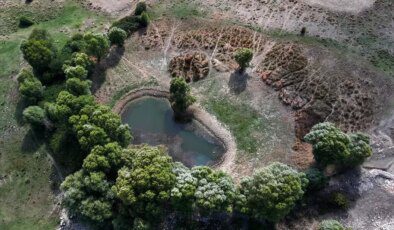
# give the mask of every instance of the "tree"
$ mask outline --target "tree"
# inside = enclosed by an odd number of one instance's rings
[[[329,219],[330,220],[325,220],[320,223],[318,229],[319,230],[345,230],[345,229],[339,222],[335,220]]]
[[[288,166],[281,163],[274,163],[258,171],[251,177],[245,179],[241,182],[240,195],[243,205],[240,210],[249,214],[258,219],[266,219],[273,222],[277,222],[288,214],[302,197],[308,182],[303,173],[300,173]]]
[[[34,70],[40,74],[44,73],[49,67],[52,62],[56,57],[56,50],[53,44],[53,42],[46,30],[34,29],[30,35],[27,41],[23,41],[20,48],[23,54],[25,60],[32,66]]]
[[[46,41],[36,40],[26,40],[28,41],[23,41],[21,45],[21,50],[23,54],[25,60],[32,66],[34,70],[40,73],[42,73],[49,68],[49,66],[51,62],[54,58],[55,57],[55,53],[49,48]]]
[[[332,123],[326,122],[315,125],[311,130],[304,138],[309,143],[313,145],[313,152],[315,160],[321,165],[325,166],[332,164],[342,167],[353,167],[360,164],[368,157],[372,155],[372,150],[369,144],[369,138],[362,134],[349,134],[344,133]]]
[[[103,146],[99,145],[95,146],[90,153],[85,159],[83,163],[83,169],[89,172],[93,172],[95,171],[108,173],[106,174],[116,175],[117,171],[120,169],[122,161],[122,148],[118,143],[114,142],[113,143],[109,143]]]
[[[89,80],[81,80],[78,78],[69,78],[66,82],[66,87],[68,91],[74,95],[78,96],[81,95],[87,95],[91,94],[90,88],[92,82]]]
[[[45,103],[45,109],[47,113],[49,118],[54,122],[62,124],[68,124],[70,116],[74,115],[79,113],[81,109],[89,105],[95,105],[94,97],[90,95],[86,95],[76,96],[67,91],[61,91],[58,95],[57,100],[56,98],[56,103]]]
[[[90,58],[86,53],[78,52],[74,52],[76,53],[73,53],[70,60],[65,61],[63,68],[64,71],[70,67],[70,66],[75,67],[79,66],[82,67],[89,72],[90,71],[91,71],[94,65],[93,61]]]
[[[23,69],[19,75],[18,77],[19,87],[19,91],[24,97],[33,102],[37,102],[43,96],[43,92],[44,88],[41,83],[30,71]]]
[[[42,127],[45,125],[45,118],[46,120],[45,112],[43,109],[37,106],[28,106],[23,112],[23,119],[30,124],[31,124],[31,126],[35,128]]]
[[[189,106],[193,104],[196,100],[193,96],[190,95],[190,87],[183,78],[177,77],[172,79],[170,89],[170,102],[173,109],[176,117],[179,117],[183,115],[186,111]]]
[[[64,72],[66,76],[67,79],[73,78],[77,78],[81,80],[83,80],[87,79],[88,73],[88,71],[82,66],[79,65],[75,66],[65,66],[65,68]]]
[[[198,185],[195,194],[196,202],[196,206],[203,212],[211,213],[212,212],[219,211],[232,212],[232,205],[236,195],[236,189],[231,177],[224,173],[220,171],[213,171],[210,167],[204,166],[198,166],[193,168],[192,169],[192,176],[198,179]]]
[[[234,57],[236,61],[239,65],[239,69],[242,71],[243,71],[248,67],[249,67],[251,61],[253,57],[253,52],[251,49],[245,48],[241,48],[243,49],[238,50],[235,55]]]
[[[114,200],[114,195],[111,189],[111,183],[108,182],[104,173],[102,172],[91,172],[91,173],[81,170],[66,177],[66,178],[61,185],[61,188],[64,192],[63,201],[63,205],[67,207],[71,212],[79,214],[91,221],[101,223],[111,218],[113,214],[112,212],[112,208]]]
[[[108,35],[110,42],[114,45],[123,46],[124,42],[127,37],[127,33],[124,30],[117,27],[112,27],[109,32]]]
[[[147,27],[149,23],[149,15],[145,12],[143,12],[140,17],[140,26],[143,27]]]
[[[132,156],[132,166],[124,167],[118,172],[118,177],[114,189],[118,198],[136,215],[141,218],[154,221],[158,219],[163,213],[163,205],[169,202],[170,196],[170,192],[175,183],[175,176],[172,170],[172,160],[162,148],[154,147],[145,146],[137,148],[132,148],[127,150],[130,156]]]
[[[329,180],[330,179],[326,177],[323,172],[322,172],[316,168],[309,168],[306,172],[306,178],[307,178],[309,182],[307,187],[308,191],[317,191],[323,188],[328,184]]]
[[[123,148],[129,145],[132,138],[130,132],[128,125],[122,124],[120,117],[116,114],[112,113],[111,109],[105,106],[100,106],[96,104],[92,105],[88,105],[82,108],[77,114],[70,116],[69,121],[72,125],[73,129],[77,135],[80,144],[82,148],[88,151],[92,149],[95,145],[104,145],[111,142],[118,142]]]
[[[90,55],[95,56],[99,61],[104,57],[106,56],[109,50],[110,46],[109,40],[108,39],[105,35],[101,34],[85,33],[87,34],[84,34],[83,38],[86,43],[86,53]]]
[[[138,2],[136,6],[136,8],[134,14],[137,16],[141,15],[142,13],[146,12],[147,8],[147,6],[145,2]]]

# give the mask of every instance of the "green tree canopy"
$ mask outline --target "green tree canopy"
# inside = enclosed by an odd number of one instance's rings
[[[172,170],[172,160],[162,148],[143,146],[144,147],[132,148],[127,150],[132,157],[132,166],[122,168],[119,172],[114,189],[117,195],[123,202],[135,215],[151,220],[157,220],[163,213],[163,205],[169,202],[171,190],[175,183],[175,176]]]
[[[329,219],[331,220],[326,220],[322,221],[319,225],[318,230],[345,230],[345,229],[338,221],[334,220],[333,220]]]
[[[67,79],[73,78],[77,78],[81,80],[86,80],[88,75],[88,71],[82,66],[78,65],[76,66],[66,66],[66,67],[64,71],[65,74]]]
[[[244,70],[248,67],[249,67],[251,61],[253,57],[253,52],[251,49],[245,48],[241,48],[243,49],[238,50],[235,55],[234,57],[236,61],[239,65],[240,70]]]
[[[266,219],[273,222],[277,222],[285,216],[292,210],[298,200],[299,201],[302,197],[305,189],[308,182],[303,173],[300,173],[288,166],[281,163],[274,163],[256,172],[253,177],[244,179],[241,183],[240,192],[240,196],[243,201],[243,206],[240,211],[245,212],[258,219]]]
[[[41,74],[48,70],[52,62],[56,57],[56,50],[54,46],[53,47],[53,42],[46,30],[34,29],[27,40],[23,41],[20,48],[23,54],[24,58],[33,68],[37,72]]]
[[[101,34],[85,33],[83,37],[83,38],[86,43],[86,53],[90,55],[94,56],[99,60],[106,56],[109,50],[110,46],[108,38],[105,35]]]
[[[368,157],[372,155],[372,150],[369,144],[369,138],[362,134],[351,134],[349,135],[343,132],[333,124],[328,122],[316,124],[304,138],[307,142],[313,145],[313,152],[315,160],[320,164],[324,166],[331,164],[348,167],[352,167],[361,164]]]
[[[112,44],[120,46],[123,46],[124,42],[127,37],[127,33],[124,30],[117,27],[113,27],[109,30],[108,37],[111,43]]]
[[[180,114],[185,113],[188,107],[193,104],[196,100],[190,93],[190,86],[186,83],[185,79],[180,77],[177,77],[172,79],[170,89],[170,99],[171,105],[175,113]]]
[[[19,92],[26,98],[31,101],[36,102],[41,98],[42,98],[43,94],[44,88],[41,83],[30,71],[23,69],[19,75],[18,77],[19,87]]]
[[[136,8],[134,14],[138,16],[139,15],[140,15],[144,12],[146,12],[147,8],[147,6],[145,2],[143,0],[142,2],[138,2],[136,6]]]
[[[87,95],[91,94],[90,88],[92,83],[90,80],[81,80],[78,78],[68,78],[66,82],[66,87],[68,91],[74,95],[78,96],[81,95]]]
[[[45,118],[46,120],[45,112],[43,109],[37,106],[28,106],[23,112],[23,116],[24,120],[30,124],[34,127],[38,127],[46,125],[45,124]]]

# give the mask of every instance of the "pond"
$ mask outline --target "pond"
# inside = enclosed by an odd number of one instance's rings
[[[158,145],[163,145],[167,147],[170,155],[173,157],[174,161],[179,161],[190,167],[198,165],[212,165],[218,160],[224,152],[224,147],[195,121],[186,124],[182,124],[174,121],[173,116],[173,112],[167,99],[150,97],[143,97],[129,103],[125,108],[121,116],[123,122],[130,125],[134,139],[132,144],[140,144],[144,143],[155,146]]]

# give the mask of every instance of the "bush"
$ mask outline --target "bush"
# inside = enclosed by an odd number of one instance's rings
[[[145,2],[138,2],[134,13],[137,17],[138,16],[145,12],[146,12],[147,8],[147,6]]]
[[[304,138],[307,142],[313,145],[313,152],[315,160],[321,165],[325,166],[332,164],[342,167],[353,167],[361,164],[364,160],[372,155],[372,150],[369,144],[369,137],[362,134],[346,134],[329,122],[326,122],[315,125],[308,134]]]
[[[19,87],[19,92],[28,100],[33,103],[37,102],[39,100],[43,97],[43,92],[44,88],[39,80],[30,72],[26,70],[22,70],[18,77]]]
[[[185,113],[188,107],[194,103],[196,99],[190,94],[190,86],[186,83],[185,79],[180,77],[177,77],[172,79],[170,89],[170,102],[176,116],[181,115]]]
[[[249,214],[257,219],[265,219],[273,222],[277,222],[288,214],[302,197],[308,182],[304,173],[300,173],[288,166],[281,163],[274,163],[258,171],[250,178],[245,179],[241,182],[239,203],[242,205],[238,208],[242,211]]]
[[[330,220],[332,219],[328,220],[325,220],[321,222],[318,228],[318,230],[345,230],[345,229],[338,221],[334,220]]]
[[[324,188],[328,183],[329,179],[329,178],[325,176],[323,172],[322,172],[316,168],[309,168],[306,172],[306,176],[309,182],[307,187],[308,191],[317,191]]]
[[[124,30],[117,27],[112,27],[109,32],[108,35],[109,39],[111,43],[112,44],[116,45],[123,46],[124,42],[127,37],[127,33]]]
[[[30,106],[24,110],[23,113],[23,119],[34,127],[40,127],[44,125],[45,123],[45,111],[41,108],[37,106]]]
[[[87,95],[91,94],[90,88],[92,82],[89,80],[81,80],[78,78],[69,78],[66,82],[66,87],[68,91],[74,95],[78,96],[81,95]]]
[[[147,13],[145,12],[144,11],[141,15],[140,22],[141,27],[147,27],[149,23],[149,17]]]
[[[234,58],[239,65],[240,70],[245,70],[245,68],[249,67],[251,61],[253,57],[253,53],[251,49],[245,48],[244,48],[237,51]]]
[[[345,209],[347,209],[349,206],[349,201],[347,197],[342,193],[338,192],[336,192],[332,194],[330,198],[330,204],[336,208]]]
[[[34,29],[30,35],[27,41],[23,41],[20,48],[23,54],[24,58],[33,68],[37,73],[41,74],[50,69],[50,65],[56,57],[56,50],[53,44],[53,42],[46,30],[38,29]]]
[[[129,36],[134,32],[138,30],[141,26],[140,25],[140,17],[138,16],[127,16],[117,21],[112,24],[112,27],[117,27],[125,31],[128,35]]]
[[[25,16],[22,16],[19,20],[19,27],[22,28],[26,28],[31,26],[34,25],[34,21],[29,18]]]

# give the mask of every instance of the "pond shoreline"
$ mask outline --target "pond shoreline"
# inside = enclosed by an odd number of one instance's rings
[[[220,158],[212,167],[222,170],[232,175],[234,174],[233,166],[234,166],[236,155],[236,144],[232,136],[231,132],[218,121],[214,116],[210,114],[202,108],[197,104],[196,104],[189,107],[188,111],[193,115],[193,119],[200,125],[210,134],[219,141],[222,145],[224,149],[224,153]],[[139,99],[143,97],[152,97],[169,99],[170,93],[167,91],[155,88],[142,88],[135,90],[131,91],[122,97],[115,105],[112,110],[119,115],[123,113],[127,105],[131,102],[135,100]]]

